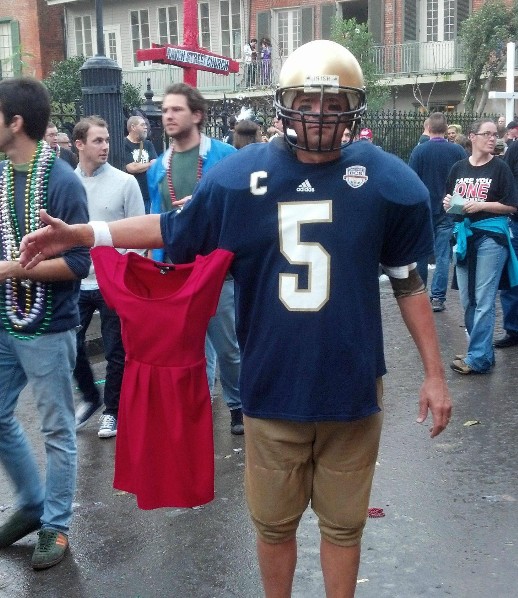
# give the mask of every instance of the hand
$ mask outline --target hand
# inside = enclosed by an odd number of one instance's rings
[[[452,196],[449,194],[448,194],[444,197],[443,202],[443,206],[445,211],[449,209],[450,208]]]
[[[450,396],[445,379],[439,376],[437,377],[426,377],[420,391],[418,423],[423,423],[426,419],[428,414],[428,410],[432,411],[433,424],[430,430],[430,437],[433,438],[442,432],[446,427],[450,420],[452,412],[452,405]]]
[[[471,200],[467,200],[469,201],[466,201],[463,207],[463,212],[467,214],[473,214],[484,209],[484,202],[479,202]]]
[[[187,202],[191,199],[192,195],[188,195],[181,199],[172,202],[172,206],[178,208],[178,209],[182,209]]]
[[[49,257],[60,255],[65,250],[77,245],[81,244],[76,237],[75,233],[75,228],[59,219],[49,216],[45,210],[40,210],[40,216],[41,220],[46,226],[30,233],[23,237],[20,247],[20,265],[26,269],[30,269]]]

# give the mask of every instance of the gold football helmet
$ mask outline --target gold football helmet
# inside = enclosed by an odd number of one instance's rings
[[[279,85],[275,95],[274,106],[283,122],[286,141],[293,147],[309,151],[335,151],[341,142],[340,125],[344,123],[351,131],[351,141],[354,137],[356,130],[366,109],[366,101],[363,75],[360,65],[352,53],[343,46],[335,42],[327,40],[315,40],[301,46],[289,56],[282,67],[279,77]],[[295,98],[299,92],[320,94],[320,112],[299,111],[292,108]],[[340,112],[322,111],[324,97],[326,93],[339,94],[344,93],[347,99],[347,110]],[[320,141],[317,147],[309,147],[306,127],[308,123],[315,124],[316,121],[320,127]],[[333,140],[328,147],[322,147],[322,126],[335,125]],[[302,122],[303,139],[295,139],[287,134],[288,127],[295,122]]]

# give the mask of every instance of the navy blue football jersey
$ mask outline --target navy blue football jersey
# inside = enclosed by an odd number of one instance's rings
[[[268,144],[253,144],[222,160],[202,178],[191,201],[179,215],[169,213],[161,215],[161,228],[165,246],[173,262],[191,262],[197,253],[206,254],[218,247],[235,253],[231,271],[236,283],[236,327],[242,355],[241,392],[244,413],[254,417],[286,419],[296,421],[349,421],[377,413],[376,379],[385,373],[379,292],[378,263],[390,266],[407,265],[433,252],[432,232],[428,191],[416,175],[404,162],[369,143],[353,143],[342,152],[340,159],[322,164],[301,163],[281,139]]]

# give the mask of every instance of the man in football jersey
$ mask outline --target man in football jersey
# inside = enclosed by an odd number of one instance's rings
[[[21,262],[27,268],[71,244],[123,246],[136,238],[145,246],[166,246],[174,261],[186,261],[219,247],[235,253],[231,271],[236,281],[237,329],[242,356],[240,387],[245,417],[247,501],[257,533],[257,552],[266,597],[290,597],[297,556],[296,531],[303,513],[310,503],[318,517],[321,534],[320,555],[327,597],[353,597],[360,558],[360,541],[366,518],[382,423],[382,377],[385,373],[378,275],[380,261],[390,277],[401,313],[420,353],[424,368],[424,381],[420,389],[418,422],[424,422],[430,409],[433,419],[431,438],[436,437],[448,424],[451,408],[431,307],[414,263],[433,249],[428,192],[415,173],[397,158],[368,143],[341,144],[344,129],[349,127],[354,138],[366,107],[363,77],[359,64],[350,52],[335,42],[318,40],[301,46],[286,59],[281,71],[274,105],[285,126],[295,129],[296,138],[287,135],[268,144],[253,144],[219,163],[200,181],[191,201],[179,215],[165,214],[113,223],[71,227],[42,214],[49,226],[24,238]]]

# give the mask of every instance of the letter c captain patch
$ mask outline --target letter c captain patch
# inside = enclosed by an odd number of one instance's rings
[[[350,187],[354,188],[358,188],[368,181],[368,177],[366,174],[366,168],[363,166],[355,165],[347,168],[342,180],[345,180]]]

